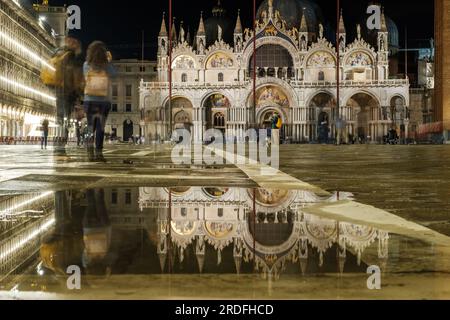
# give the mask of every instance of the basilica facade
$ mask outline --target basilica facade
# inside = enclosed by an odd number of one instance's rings
[[[251,29],[244,29],[239,13],[235,23],[227,23],[225,10],[218,3],[208,20],[201,16],[197,31],[192,40],[182,24],[177,28],[174,23],[170,37],[164,17],[158,39],[158,80],[154,82],[141,82],[140,91],[141,125],[147,141],[169,140],[173,131],[179,129],[190,130],[193,142],[203,141],[206,130],[215,129],[222,131],[225,136],[244,141],[248,129],[267,129],[274,112],[282,117],[281,137],[286,141],[294,143],[313,142],[318,140],[321,131],[325,126],[329,140],[335,139],[337,119],[342,119],[347,137],[358,137],[368,142],[380,142],[390,129],[394,128],[406,138],[411,132],[409,105],[409,81],[403,77],[395,77],[391,60],[398,50],[398,31],[393,23],[383,12],[381,30],[367,31],[364,25],[355,25],[348,34],[342,13],[339,25],[340,42],[324,23],[320,10],[314,2],[309,0],[265,0],[259,9],[255,32]],[[337,88],[337,74],[339,74],[339,95]]]

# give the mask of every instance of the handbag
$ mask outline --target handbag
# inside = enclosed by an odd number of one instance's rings
[[[99,97],[107,97],[109,89],[109,76],[105,70],[91,70],[87,73],[86,80],[85,91],[85,95]]]
[[[66,59],[69,56],[70,52],[63,52],[65,53],[60,53],[51,58],[48,63],[44,64],[41,70],[40,78],[45,85],[50,86],[59,87],[63,87],[64,83],[64,75]]]

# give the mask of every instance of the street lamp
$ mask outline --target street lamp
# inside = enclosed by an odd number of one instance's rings
[[[337,21],[336,28],[336,42],[337,62],[337,72],[336,76],[337,80],[337,96],[336,94],[337,100],[337,112],[339,118],[341,114],[340,111],[340,30],[339,26],[340,22],[340,0],[336,0],[337,12],[337,18],[336,23]]]

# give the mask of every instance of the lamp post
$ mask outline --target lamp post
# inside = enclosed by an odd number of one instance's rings
[[[336,144],[340,144],[340,137],[342,129],[341,113],[340,106],[340,39],[340,12],[341,14],[340,5],[340,0],[336,0],[336,82],[337,86],[336,99],[336,105],[337,111],[333,114],[335,114],[335,134]]]
[[[63,138],[67,138],[66,136],[66,132],[68,124],[68,122],[67,124],[68,118],[66,117],[64,117],[63,122],[62,134]]]
[[[336,74],[337,80],[337,92],[336,96],[337,104],[337,115],[339,119],[341,115],[340,112],[340,27],[340,0],[336,0],[337,12],[336,14],[337,18],[336,23],[337,21],[336,33],[336,37],[337,41],[336,42],[337,62],[337,70]]]
[[[169,122],[168,131],[169,129],[168,136],[169,140],[171,139],[173,127],[172,129],[172,93],[173,89],[172,78],[173,73],[172,70],[172,59],[173,41],[177,41],[172,37],[174,22],[173,13],[172,0],[169,0],[169,54],[168,73],[169,91],[168,110],[169,114],[168,118]],[[164,115],[167,115],[167,111],[165,110]],[[164,106],[164,110],[167,107],[165,106]]]

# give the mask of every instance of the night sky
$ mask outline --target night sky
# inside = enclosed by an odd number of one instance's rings
[[[83,42],[87,44],[94,40],[104,40],[116,54],[116,58],[141,58],[141,38],[142,30],[145,30],[145,56],[149,59],[154,59],[156,54],[156,41],[161,23],[162,11],[168,13],[168,0],[151,0],[147,1],[137,0],[116,1],[96,0],[50,0],[50,4],[58,5],[69,4],[75,4],[80,6],[82,10],[82,22]],[[400,46],[405,46],[404,31],[408,27],[408,37],[411,41],[421,39],[429,39],[434,37],[434,5],[432,0],[415,1],[407,0],[378,0],[384,6],[387,15],[396,22],[400,32]],[[204,11],[205,18],[210,17],[212,8],[218,0],[173,0],[174,15],[178,22],[184,21],[185,26],[190,26],[192,36],[198,25],[200,11]],[[341,5],[344,11],[344,17],[347,29],[355,27],[356,23],[360,23],[366,17],[365,13],[369,0],[341,0]],[[227,9],[228,15],[234,20],[240,7],[242,20],[245,27],[251,27],[252,7],[252,0],[222,0],[222,5]],[[335,25],[336,8],[334,0],[312,0],[317,2],[323,11],[326,20]],[[258,6],[263,0],[257,0]],[[352,32],[347,30],[348,35]]]

